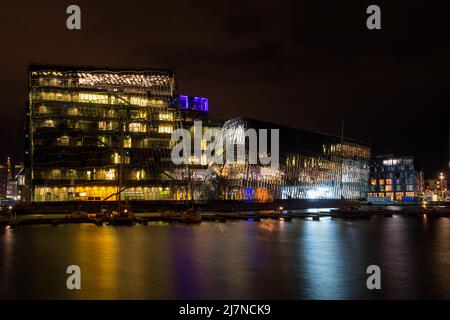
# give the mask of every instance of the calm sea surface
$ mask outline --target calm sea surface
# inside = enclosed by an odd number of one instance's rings
[[[363,221],[348,221],[325,218],[320,221],[296,220],[289,222],[266,220],[259,222],[244,221],[220,223],[204,222],[199,225],[153,224],[146,226],[121,227],[85,225],[45,226],[24,226],[14,230],[0,228],[0,298],[7,299],[264,299],[376,299],[450,298],[450,218],[401,217],[375,218]],[[370,292],[366,287],[366,267],[373,264],[381,267],[382,290]],[[69,291],[66,286],[66,267],[77,264],[81,269],[81,290]]]

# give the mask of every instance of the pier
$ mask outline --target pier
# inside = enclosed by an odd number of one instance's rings
[[[342,210],[330,210],[324,211],[318,210],[310,212],[304,210],[300,212],[295,210],[265,210],[243,211],[232,212],[230,211],[218,211],[212,212],[208,211],[184,212],[171,211],[147,213],[136,213],[128,225],[138,224],[145,225],[155,222],[191,224],[198,224],[204,222],[226,223],[228,221],[240,221],[259,222],[263,220],[276,220],[290,222],[295,219],[299,219],[313,221],[320,221],[325,218],[353,220],[370,219],[373,217],[384,218],[391,218],[396,215],[409,216],[425,216],[431,218],[450,217],[450,208],[412,208],[405,210],[389,210],[381,208],[372,208],[372,209],[348,211]],[[60,225],[71,224],[93,224],[99,226],[106,224],[115,224],[104,215],[89,213],[77,213],[73,214],[19,215],[18,218],[6,218],[0,219],[0,227],[5,227],[16,228],[21,226],[42,225],[50,225],[56,227]]]

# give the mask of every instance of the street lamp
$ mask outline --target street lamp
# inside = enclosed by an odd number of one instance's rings
[[[441,196],[441,200],[444,200],[444,190],[443,181],[445,177],[443,173],[444,172],[440,172],[439,176],[440,184]]]

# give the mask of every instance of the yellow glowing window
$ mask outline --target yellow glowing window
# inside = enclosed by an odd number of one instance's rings
[[[106,180],[115,180],[115,169],[109,169],[106,174]]]
[[[380,179],[379,182],[380,185],[384,185],[385,184],[385,180],[384,179]]]
[[[54,179],[60,179],[61,177],[61,170],[59,169],[53,169],[51,172],[51,178]]]
[[[124,148],[131,148],[132,146],[132,139],[131,137],[127,137],[125,138],[124,139]]]
[[[376,179],[372,179],[371,181],[371,185],[374,185],[374,187],[377,183]]]
[[[134,110],[130,112],[131,118],[134,119],[145,119],[147,117],[147,113],[144,111],[142,111]]]
[[[108,102],[108,96],[104,94],[96,94],[84,93],[80,93],[79,96],[79,101],[82,102],[92,103],[107,104]]]
[[[388,185],[392,185],[392,179],[386,179],[386,184]]]
[[[379,193],[379,195],[378,193],[379,197],[384,197],[386,195],[383,193]]]
[[[386,191],[392,191],[392,185],[386,185],[385,190]]]
[[[98,128],[101,130],[107,130],[108,128],[108,123],[105,121],[100,121],[98,124]]]
[[[70,137],[66,135],[62,135],[64,136],[59,137],[57,140],[58,145],[67,146],[70,144]]]
[[[139,97],[133,96],[129,98],[131,105],[146,106],[148,105],[148,101],[147,98],[145,98]]]
[[[71,116],[75,116],[79,115],[79,111],[78,108],[74,107],[70,108],[69,108],[67,112],[68,115]]]
[[[163,126],[159,126],[158,132],[161,133],[172,133],[173,131],[173,127],[171,126],[165,125],[161,125]]]
[[[46,106],[44,105],[40,105],[38,108],[38,113],[43,114],[49,113],[48,112],[48,110]]]
[[[402,192],[397,192],[395,196],[396,198],[396,200],[402,200],[402,199],[404,195],[404,193]]]
[[[117,152],[115,153],[111,156],[112,158],[112,162],[115,164],[120,164],[121,161],[120,160],[121,157],[120,156]]]
[[[159,120],[164,121],[173,121],[173,113],[160,113],[159,116]]]
[[[51,128],[56,126],[55,122],[53,121],[55,120],[45,120],[43,123],[43,127]]]
[[[146,125],[138,122],[133,122],[129,124],[129,131],[132,132],[146,132]]]

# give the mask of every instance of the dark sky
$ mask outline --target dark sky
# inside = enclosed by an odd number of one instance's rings
[[[15,1],[10,4],[2,3],[0,10],[0,87],[2,99],[0,106],[0,157],[12,154],[17,160],[22,158],[23,119],[27,80],[27,63],[69,64],[174,68],[176,72],[180,91],[187,94],[209,97],[211,119],[224,119],[240,115],[296,127],[339,134],[341,120],[345,119],[345,135],[372,144],[376,152],[390,149],[395,153],[415,156],[427,176],[435,177],[445,163],[448,141],[450,79],[450,42],[448,12],[444,10],[443,1],[281,1],[216,1],[210,0],[190,1],[182,0],[146,1],[90,1]],[[80,5],[82,12],[82,31],[69,31],[66,27],[66,7],[71,4]],[[369,31],[366,27],[366,9],[369,4],[378,4],[382,11],[382,30]]]

